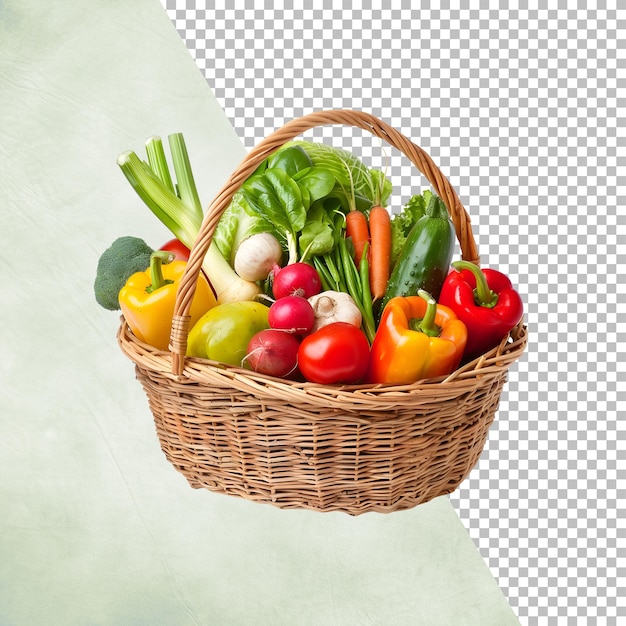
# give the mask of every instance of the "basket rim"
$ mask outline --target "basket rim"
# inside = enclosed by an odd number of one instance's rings
[[[342,403],[349,402],[375,407],[382,402],[405,402],[409,396],[412,402],[419,403],[422,393],[431,397],[435,392],[440,400],[457,397],[465,392],[487,383],[493,379],[506,374],[511,365],[520,359],[527,346],[528,329],[523,320],[494,348],[470,362],[463,365],[448,376],[421,380],[408,384],[375,384],[329,385],[276,378],[239,367],[199,358],[187,357],[181,374],[172,373],[172,352],[159,350],[141,341],[133,333],[121,315],[117,336],[118,343],[123,353],[140,368],[155,372],[175,383],[190,384],[222,385],[246,391],[254,395],[284,401],[286,395],[311,403],[323,402]]]

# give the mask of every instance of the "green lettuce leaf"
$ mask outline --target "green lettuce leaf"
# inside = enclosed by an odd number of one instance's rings
[[[392,236],[391,259],[391,267],[393,267],[399,257],[408,235],[412,227],[422,216],[426,214],[426,209],[433,193],[426,189],[423,193],[414,195],[409,199],[401,212],[393,215],[391,221]]]
[[[273,224],[253,213],[243,195],[239,190],[222,215],[213,236],[213,240],[224,258],[229,261],[230,265],[234,265],[234,258],[239,245],[243,240],[256,233],[267,232],[276,235]]]

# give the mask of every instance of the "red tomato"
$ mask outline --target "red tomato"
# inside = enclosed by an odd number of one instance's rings
[[[188,261],[190,253],[190,250],[181,242],[177,239],[172,239],[161,246],[160,250],[168,251],[174,253],[176,260]]]
[[[172,252],[175,256],[174,260],[179,261],[183,261],[188,262],[190,254],[190,249],[177,239],[172,239],[164,244],[160,249],[161,250]],[[208,280],[208,277],[203,269],[202,272]],[[211,287],[213,289],[212,284]]]
[[[325,326],[304,338],[300,345],[298,353],[298,362],[300,371],[306,380],[320,384],[357,383],[364,377],[368,369],[369,363],[370,346],[364,333],[354,325],[343,322],[336,322]]]

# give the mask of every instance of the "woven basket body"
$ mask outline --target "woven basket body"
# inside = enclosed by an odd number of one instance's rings
[[[189,485],[285,508],[305,508],[320,511],[341,511],[354,515],[371,511],[388,512],[410,508],[455,490],[477,463],[493,421],[509,367],[524,353],[528,332],[522,321],[496,348],[444,378],[399,386],[328,386],[281,380],[209,361],[185,357],[189,308],[203,259],[220,216],[241,184],[269,154],[305,130],[324,124],[348,124],[368,130],[402,151],[429,181],[448,208],[457,233],[463,258],[479,262],[467,214],[449,183],[423,151],[392,128],[368,114],[351,111],[329,111],[310,115],[290,122],[260,143],[244,160],[209,207],[180,287],[172,327],[171,352],[161,352],[137,340],[122,319],[117,339],[122,350],[135,363],[137,376],[147,395],[162,450],[172,465],[187,478]]]

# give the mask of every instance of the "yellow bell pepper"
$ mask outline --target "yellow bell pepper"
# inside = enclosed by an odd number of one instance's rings
[[[419,380],[448,374],[458,367],[464,351],[467,340],[467,330],[465,324],[457,318],[451,309],[437,304],[430,294],[422,290],[418,296],[396,297],[391,299],[385,307],[372,345],[368,378],[368,382],[375,383],[410,384]]]
[[[219,304],[203,315],[200,319],[191,329],[188,336],[187,356],[208,359],[231,365],[241,366],[245,356],[250,339],[259,331],[269,328],[268,315],[269,307],[257,301],[241,301],[237,302]],[[247,363],[243,363],[243,367],[248,367]]]
[[[173,261],[174,257],[173,252],[157,251],[151,255],[150,266],[146,271],[134,273],[128,279],[118,296],[120,307],[125,319],[133,333],[138,339],[160,350],[168,350],[177,291],[187,264],[185,261]],[[190,312],[191,318],[190,325],[195,324],[203,314],[216,305],[216,298],[205,276],[200,272]]]

